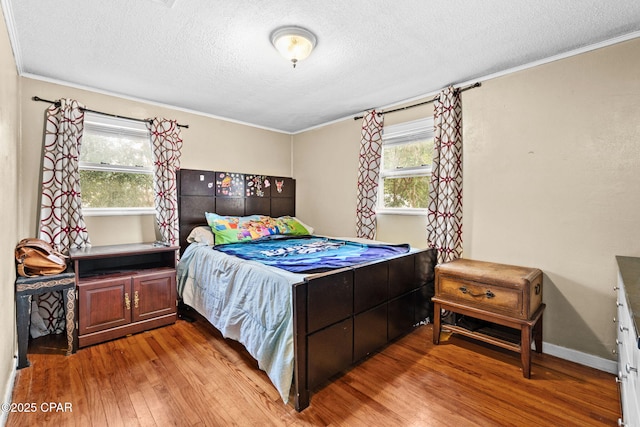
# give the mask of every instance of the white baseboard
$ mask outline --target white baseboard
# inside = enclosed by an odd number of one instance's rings
[[[543,341],[543,353],[585,366],[600,370],[609,373],[616,375],[618,374],[617,360],[611,360],[563,347]],[[427,324],[431,323],[429,318],[428,318],[418,324]],[[531,344],[532,349],[535,349],[535,344],[533,341]]]
[[[618,370],[617,361],[603,358],[556,345],[545,342],[543,342],[543,353],[547,354],[566,360],[616,375]]]

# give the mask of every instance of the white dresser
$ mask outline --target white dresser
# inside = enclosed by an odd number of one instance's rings
[[[638,371],[640,363],[640,349],[639,330],[640,322],[640,258],[632,257],[617,256],[618,270],[617,301],[617,319],[616,324],[617,332],[618,376],[616,380],[620,385],[622,416],[617,423],[622,426],[640,427],[640,379]]]

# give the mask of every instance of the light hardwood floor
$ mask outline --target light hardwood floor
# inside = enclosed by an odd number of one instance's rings
[[[7,426],[241,426],[510,426],[615,426],[620,415],[618,389],[613,375],[564,361],[548,355],[533,353],[532,379],[523,379],[518,354],[455,336],[437,346],[432,345],[432,325],[421,326],[312,394],[310,407],[298,414],[290,404],[285,405],[268,379],[241,345],[225,339],[201,318],[193,323],[179,320],[176,324],[83,349],[68,357],[44,341],[29,352],[31,366],[18,371],[13,396],[13,404],[29,404],[36,412],[14,412],[9,414]],[[55,412],[69,408],[72,412]]]

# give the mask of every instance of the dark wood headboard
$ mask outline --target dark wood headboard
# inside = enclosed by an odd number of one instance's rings
[[[212,212],[220,215],[241,216],[257,214],[277,217],[286,215],[295,216],[295,179],[288,177],[277,177],[261,175],[199,170],[182,169],[177,172],[178,190],[180,239],[181,254],[188,244],[186,239],[193,227],[206,224],[205,212]]]

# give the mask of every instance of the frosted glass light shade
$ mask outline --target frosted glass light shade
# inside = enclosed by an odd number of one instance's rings
[[[271,35],[271,41],[274,46],[280,53],[283,57],[292,62],[295,69],[296,63],[308,57],[316,44],[316,37],[309,31],[300,27],[282,27],[274,31]]]

